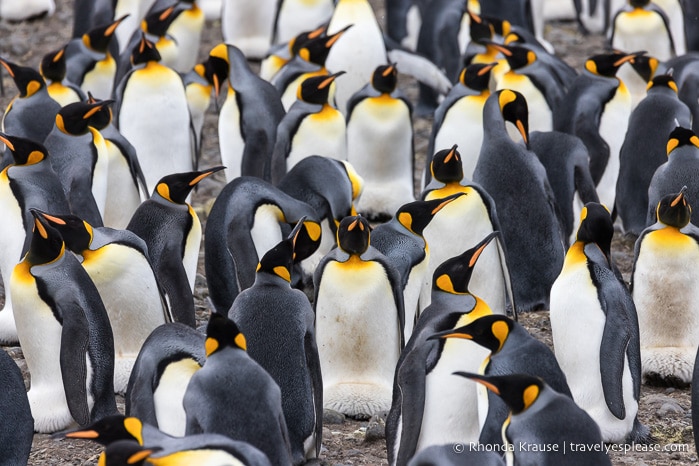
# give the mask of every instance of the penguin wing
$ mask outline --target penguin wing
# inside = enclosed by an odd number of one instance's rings
[[[531,80],[533,84],[543,95],[548,105],[552,112],[560,103],[564,97],[564,93],[560,83],[555,78],[553,71],[542,62],[534,62],[535,66],[528,66],[524,74]]]
[[[398,317],[400,340],[400,349],[404,349],[405,343],[404,336],[405,318],[402,281],[400,272],[391,264],[387,258],[376,249],[370,246],[368,250],[361,256],[363,260],[370,260],[378,262],[382,265],[385,270],[392,288],[394,300],[398,313]]]
[[[122,135],[118,132],[114,126],[109,126],[112,130],[107,137],[120,151],[122,155],[126,160],[134,183],[138,188],[142,199],[148,199],[150,196],[144,175],[140,165],[135,147]]]
[[[422,83],[434,89],[442,95],[446,95],[452,87],[452,82],[441,69],[440,69],[430,60],[417,54],[404,49],[397,48],[387,51],[389,61],[397,64],[397,68],[403,73],[411,76]]]
[[[590,202],[599,202],[599,198],[590,170],[588,158],[585,157],[575,162],[574,169],[574,185],[583,204]]]
[[[665,11],[656,4],[651,2],[647,7],[648,10],[653,12],[660,16],[663,22],[666,34],[669,41],[672,56],[676,56],[676,50],[675,45],[671,31],[669,19]]]
[[[162,254],[157,268],[161,272],[157,274],[160,284],[165,295],[167,304],[170,311],[166,320],[181,322],[195,327],[194,304],[194,299],[182,261],[181,256],[172,253],[176,248],[168,249],[169,254]],[[167,276],[167,280],[159,279]]]
[[[307,326],[307,331],[304,338],[304,342],[306,358],[306,364],[308,368],[310,376],[315,410],[315,448],[316,454],[320,454],[322,436],[323,418],[323,387],[321,367],[320,362],[314,329],[315,325],[314,320],[315,315],[312,314]]]
[[[588,149],[590,159],[589,163],[591,176],[596,186],[599,183],[606,168],[610,155],[610,151],[609,146],[599,133],[599,123],[601,116],[601,108],[593,103],[586,103],[582,101],[581,110],[576,117],[574,123],[574,129],[573,133],[580,138]]]
[[[270,168],[264,171],[269,172],[271,182],[276,185],[283,177],[287,172],[286,161],[290,151],[293,135],[300,125],[303,119],[309,112],[302,107],[296,104],[304,104],[297,100],[292,106],[287,114],[281,121],[277,129],[276,139],[270,161]]]
[[[631,339],[630,322],[626,308],[629,304],[624,293],[620,291],[622,285],[607,264],[607,260],[600,248],[595,243],[585,245],[584,251],[591,268],[592,279],[598,290],[598,296],[601,307],[606,316],[599,355],[600,361],[602,387],[607,406],[611,413],[619,419],[625,418],[626,414],[623,393],[623,387],[622,378],[628,349]]]

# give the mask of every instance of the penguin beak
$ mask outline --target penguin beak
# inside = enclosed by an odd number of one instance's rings
[[[226,168],[225,166],[218,166],[208,170],[200,172],[200,174],[190,181],[189,184],[190,186],[194,186],[196,185],[204,179],[209,176],[218,171],[222,170]]]
[[[104,107],[113,103],[114,103],[114,100],[105,100],[93,103],[91,108],[87,111],[85,113],[82,118],[83,119],[87,119],[89,118],[99,111]]]
[[[328,78],[323,81],[318,85],[318,89],[323,89],[328,86],[331,85],[334,80],[338,77],[346,73],[345,71],[340,71],[338,72],[328,76]]]
[[[527,131],[522,121],[523,120],[517,119],[515,123],[515,124],[523,139],[526,147],[529,149],[529,140]]]
[[[498,65],[498,64],[496,61],[495,63],[491,63],[487,65],[486,65],[477,72],[477,74],[478,76],[482,76],[491,71],[494,67]]]
[[[0,133],[0,142],[4,143],[9,149],[10,151],[14,152],[15,150],[14,146],[10,140],[9,140],[7,135],[3,133]]]
[[[465,193],[456,193],[444,199],[438,206],[433,209],[431,213],[433,216],[435,215],[447,205],[455,200],[460,197],[465,195]]]
[[[638,52],[634,53],[628,54],[617,60],[613,65],[614,67],[618,67],[622,65],[627,62],[631,63],[633,64],[636,57],[645,54],[645,52]]]
[[[7,71],[10,76],[10,77],[15,78],[15,74],[12,68],[12,64],[0,58],[0,65],[2,65]]]
[[[675,207],[677,204],[681,202],[685,195],[686,189],[687,191],[687,187],[685,184],[681,190],[676,198],[672,201],[670,205],[671,207]]]
[[[505,56],[508,57],[512,56],[512,51],[507,47],[495,42],[491,40],[483,40],[482,42],[486,45],[488,45],[494,48],[500,52]]]
[[[326,49],[327,48],[331,48],[344,33],[354,25],[350,24],[345,27],[339,31],[329,37],[325,44]]]
[[[454,144],[447,155],[444,160],[444,163],[449,163],[452,158],[453,157],[457,157],[456,153],[458,145],[456,144]]]
[[[462,372],[454,372],[453,375],[458,375],[470,379],[483,385],[489,390],[498,395],[500,395],[500,390],[497,386],[492,383],[485,377],[477,374],[466,372]]]
[[[479,257],[485,249],[495,237],[499,236],[499,231],[494,231],[487,236],[477,245],[475,250],[469,262],[469,267],[473,267],[476,263]]]
[[[121,22],[129,16],[131,15],[127,14],[126,14],[116,20],[105,30],[104,35],[106,37],[108,37],[112,35]]]
[[[469,333],[464,333],[460,330],[464,327],[446,330],[445,331],[439,332],[428,337],[427,340],[432,340],[452,338],[456,338],[470,340],[474,339]]]

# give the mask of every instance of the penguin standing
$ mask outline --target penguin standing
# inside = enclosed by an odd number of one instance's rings
[[[119,54],[125,51],[130,38],[139,27],[146,14],[156,0],[116,0],[113,7],[115,18],[124,18],[123,25],[116,30],[114,34],[117,40],[119,48]]]
[[[692,381],[693,365],[699,343],[699,333],[695,324],[699,319],[699,310],[695,298],[699,276],[692,265],[699,252],[699,228],[689,223],[692,209],[685,196],[685,187],[680,192],[663,196],[657,207],[657,222],[644,230],[636,241],[631,289],[639,320],[642,372],[646,382],[684,386]]]
[[[0,142],[4,144],[12,155],[12,163],[0,172],[0,214],[3,219],[3,233],[0,237],[0,274],[3,278],[5,301],[4,307],[0,312],[0,344],[13,344],[18,342],[14,318],[10,287],[10,279],[13,269],[26,253],[30,244],[34,218],[28,209],[35,208],[66,214],[70,213],[69,205],[59,180],[51,166],[48,153],[42,145],[31,140],[0,133]]]
[[[477,389],[453,377],[452,372],[460,370],[470,370],[477,371],[488,354],[486,350],[473,342],[459,339],[441,340],[428,339],[434,334],[443,330],[457,328],[492,312],[486,302],[469,291],[469,283],[474,267],[488,244],[496,235],[491,233],[472,248],[442,263],[433,274],[432,302],[421,315],[396,367],[392,403],[386,422],[387,451],[390,465],[404,465],[417,453],[432,445],[478,442],[479,433]]]
[[[7,464],[28,464],[29,457],[34,431],[34,424],[22,374],[17,365],[5,350],[0,350],[0,378],[3,382],[3,392],[0,398],[0,410],[11,422],[4,423],[0,429],[0,455]]]
[[[266,253],[260,260],[253,286],[243,291],[237,296],[228,312],[229,318],[235,322],[246,337],[248,354],[268,372],[281,388],[282,408],[288,429],[293,465],[303,464],[309,459],[319,457],[322,433],[323,386],[314,326],[315,317],[311,304],[303,291],[291,289],[291,276],[296,248],[302,246],[302,238],[298,236],[304,222],[299,222],[289,236]],[[294,367],[295,371],[289,371],[289,367]]]
[[[198,0],[184,0],[182,5],[184,9],[170,25],[167,30],[168,35],[172,37],[177,45],[177,58],[172,68],[181,73],[185,73],[191,70],[196,63],[201,41],[201,37],[205,21],[205,13],[199,6]],[[158,11],[160,4],[178,3],[171,0],[157,1],[151,8],[150,11]]]
[[[273,30],[272,43],[275,44],[287,42],[310,27],[319,26],[328,22],[332,16],[334,10],[335,4],[332,0],[313,0],[309,2],[304,0],[284,0],[277,3],[275,14]]]
[[[181,77],[177,72],[159,63],[160,57],[152,42],[143,39],[133,51],[132,59],[135,66],[121,81],[116,91],[115,123],[120,132],[136,149],[149,191],[153,190],[161,178],[172,173],[190,172],[193,168],[193,155],[190,143],[190,117],[185,88]]]
[[[620,167],[616,190],[616,210],[621,220],[625,232],[637,236],[647,226],[648,200],[648,189],[656,169],[668,160],[666,151],[668,136],[677,125],[687,128],[691,126],[691,114],[689,108],[679,99],[677,86],[672,77],[664,75],[654,77],[649,85],[647,96],[634,110],[629,121],[629,127],[620,152]]]
[[[96,286],[109,317],[114,339],[115,362],[114,375],[114,388],[117,393],[125,393],[131,370],[141,347],[148,336],[156,327],[173,320],[164,296],[161,291],[149,258],[145,242],[131,231],[94,227],[84,220],[72,215],[55,215],[38,211],[46,221],[60,233],[68,249],[82,257],[82,265]],[[128,288],[130,293],[123,293]]]
[[[228,311],[239,292],[252,286],[255,280],[255,271],[261,257],[285,237],[290,224],[296,224],[302,217],[306,216],[306,229],[312,240],[318,240],[321,234],[321,229],[314,210],[309,205],[286,194],[265,181],[255,177],[239,177],[225,186],[212,206],[206,223],[205,242],[205,274],[211,301],[219,312],[224,313]]]
[[[66,428],[74,422],[83,425],[108,415],[117,414],[113,385],[114,363],[114,344],[108,316],[95,286],[75,256],[65,253],[65,246],[59,234],[37,212],[31,211],[36,221],[29,250],[12,274],[9,288],[12,295],[18,336],[32,381],[28,396],[34,421],[34,430],[41,433],[52,433]]]
[[[610,246],[614,229],[610,213],[602,204],[588,203],[582,210],[576,241],[568,250],[563,268],[551,290],[551,326],[556,357],[566,377],[574,399],[598,424],[605,442],[648,441],[648,429],[639,422],[637,417],[641,378],[641,365],[637,316],[633,300],[611,259]]]
[[[216,433],[226,435],[233,439],[248,442],[266,454],[272,464],[279,465],[292,464],[288,433],[282,409],[280,388],[266,371],[247,354],[245,337],[233,322],[224,315],[213,312],[209,320],[205,342],[206,360],[202,368],[193,375],[187,387],[183,402],[187,418],[186,435],[205,433]]]
[[[345,118],[339,110],[331,106],[328,100],[331,85],[344,71],[327,76],[318,76],[307,78],[301,85],[298,90],[297,100],[282,119],[279,124],[271,162],[271,181],[275,185],[288,170],[305,157],[312,155],[320,155],[342,160],[347,160],[346,123]]]
[[[628,0],[628,6],[616,13],[611,22],[610,40],[611,47],[617,50],[643,50],[663,62],[677,55],[669,21],[664,11],[650,0]]]
[[[221,19],[221,30],[224,42],[240,49],[245,56],[251,59],[262,59],[270,47],[273,30],[276,4],[275,0],[264,0],[255,3],[251,3],[245,0],[231,0],[222,2]]]
[[[347,159],[362,177],[365,183],[363,192],[357,203],[357,210],[369,218],[385,216],[389,216],[404,204],[414,200],[414,157],[412,115],[412,107],[405,95],[396,88],[398,74],[395,64],[378,66],[372,76],[370,83],[353,95],[347,103],[346,129],[347,139]]]
[[[177,322],[173,322],[159,326],[153,330],[143,343],[133,366],[125,396],[125,414],[136,418],[159,429],[169,435],[180,437],[185,435],[186,417],[182,402],[187,385],[193,374],[201,368],[206,358],[204,347],[205,335],[189,326]]]
[[[65,79],[66,71],[65,46],[56,51],[46,54],[42,59],[39,69],[40,73],[46,82],[49,95],[61,105],[62,107],[71,103],[78,102],[86,100],[86,96],[80,87],[70,82]]]
[[[430,262],[420,294],[420,310],[424,309],[430,304],[432,292],[432,277],[436,269],[445,261],[473,247],[486,237],[495,231],[500,231],[500,226],[494,202],[488,193],[476,183],[464,182],[460,152],[454,146],[449,150],[438,151],[432,160],[430,169],[433,179],[420,196],[425,200],[443,199],[456,193],[464,193],[436,214],[424,230],[423,234],[427,243],[430,247]],[[495,313],[506,313],[509,308],[516,313],[506,252],[502,236],[498,234],[494,239],[492,246],[485,249],[480,255],[469,282],[470,290],[485,301]]]
[[[219,131],[219,147],[223,164],[227,167],[225,179],[229,182],[240,176],[255,176],[270,181],[271,177],[269,166],[277,136],[277,127],[285,114],[278,91],[272,85],[255,75],[249,66],[241,50],[232,45],[220,44],[210,51],[208,60],[212,67],[216,97],[224,80],[228,77],[228,83],[226,99],[220,110],[218,125]]]
[[[173,174],[162,178],[153,192],[150,199],[141,203],[126,228],[144,240],[158,280],[166,295],[174,320],[195,327],[193,292],[202,233],[200,220],[192,207],[185,200],[195,185],[224,167],[215,167],[204,171]]]
[[[303,45],[309,40],[321,37],[326,32],[327,24],[323,24],[312,30],[304,30],[286,42],[273,47],[261,61],[260,65],[259,76],[265,80],[271,82],[278,72],[297,55]]]
[[[548,308],[550,288],[563,262],[564,242],[556,211],[555,199],[544,168],[529,147],[527,103],[520,93],[509,90],[502,90],[489,96],[484,108],[484,140],[474,174],[474,181],[480,184],[492,197],[496,206],[509,261],[514,299],[518,307],[517,311],[527,311]],[[525,144],[514,142],[507,133],[506,122],[513,123]]]
[[[576,466],[597,465],[604,466],[612,464],[604,448],[592,448],[581,451],[569,451],[572,444],[589,445],[600,445],[604,438],[594,420],[570,398],[553,390],[547,383],[538,377],[521,374],[494,376],[486,376],[460,372],[455,374],[470,379],[483,385],[502,399],[509,406],[510,414],[502,426],[502,436],[507,464],[534,464],[544,466],[551,466],[563,464]],[[535,444],[542,448],[530,448]]]
[[[338,228],[337,238],[338,246],[325,256],[316,270],[314,277],[315,293],[313,302],[316,316],[316,336],[322,371],[324,407],[351,416],[369,416],[388,409],[390,405],[394,369],[404,344],[403,335],[404,320],[403,297],[399,273],[382,253],[370,245],[370,227],[368,221],[359,215],[343,218]]]

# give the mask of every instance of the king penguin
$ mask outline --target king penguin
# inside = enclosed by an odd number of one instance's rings
[[[568,250],[563,268],[551,289],[550,319],[556,357],[565,374],[574,399],[598,424],[605,442],[648,441],[648,429],[639,422],[637,417],[641,380],[641,364],[637,314],[631,295],[611,259],[611,242],[614,229],[609,211],[600,203],[588,203],[583,209],[575,243]]]
[[[478,442],[479,433],[477,392],[475,388],[454,378],[451,374],[456,370],[478,371],[489,352],[475,343],[460,339],[441,340],[429,340],[434,333],[449,329],[453,330],[482,316],[492,314],[487,303],[469,291],[469,282],[475,265],[488,244],[497,236],[493,233],[484,238],[472,248],[442,263],[433,274],[432,302],[421,315],[396,367],[392,403],[386,422],[386,434],[389,465],[405,465],[412,456],[431,445]]]
[[[206,358],[204,347],[205,335],[189,326],[176,322],[162,325],[153,330],[143,343],[131,372],[125,396],[125,414],[139,419],[144,423],[152,425],[168,435],[180,437],[185,435],[186,417],[182,402],[187,385],[193,374],[201,368]]]
[[[390,405],[394,369],[404,344],[403,336],[404,318],[403,297],[399,272],[391,265],[388,259],[370,244],[370,225],[362,216],[348,216],[341,221],[337,234],[337,248],[332,250],[323,258],[314,275],[314,309],[316,316],[316,336],[322,371],[324,407],[351,416],[367,417],[388,409]]]
[[[664,62],[677,55],[673,38],[670,28],[669,21],[664,11],[650,0],[630,0],[625,8],[616,12],[611,22],[611,30],[609,34],[609,43],[614,50],[642,50]]]
[[[492,197],[496,206],[509,261],[514,299],[518,307],[517,311],[528,311],[548,308],[550,288],[563,262],[564,250],[564,241],[553,193],[545,170],[534,153],[529,150],[528,116],[526,99],[520,93],[510,90],[502,90],[489,96],[484,108],[484,140],[474,174],[474,181],[480,184]],[[506,123],[513,123],[524,144],[516,142],[509,136]]]
[[[223,434],[233,439],[248,442],[266,454],[272,464],[279,465],[292,464],[288,433],[282,409],[281,390],[272,377],[246,353],[247,344],[245,336],[239,330],[236,324],[224,315],[213,312],[207,325],[205,345],[206,360],[202,368],[193,375],[186,389],[183,404],[187,417],[186,435],[205,433]]]
[[[325,34],[327,28],[327,24],[323,24],[312,30],[304,30],[286,42],[275,46],[270,50],[260,64],[259,76],[265,80],[271,82],[278,72],[297,55],[301,48],[308,40],[318,38]]]
[[[282,0],[277,3],[275,14],[273,29],[272,43],[277,44],[287,42],[310,27],[319,26],[328,22],[332,16],[334,9],[336,3],[331,0],[314,0],[310,1],[300,0]]]
[[[398,71],[395,64],[379,66],[374,72],[369,83],[351,97],[347,103],[346,129],[347,141],[347,159],[362,177],[365,183],[363,192],[357,203],[356,209],[370,219],[376,217],[389,217],[404,204],[414,200],[414,153],[412,115],[412,107],[407,98],[397,87]]]
[[[205,273],[209,292],[209,296],[216,309],[222,313],[228,312],[236,296],[243,290],[252,286],[255,280],[255,271],[260,258],[283,239],[291,224],[296,224],[303,216],[307,217],[305,223],[308,234],[314,241],[321,237],[321,228],[315,212],[311,206],[290,196],[272,185],[256,177],[239,177],[226,185],[216,199],[207,219],[205,237]],[[298,255],[297,260],[303,260]]]
[[[0,455],[6,465],[21,464],[28,464],[34,430],[34,423],[21,371],[5,350],[0,350],[0,377],[3,381],[3,392],[0,398],[0,411],[9,420],[0,427]]]
[[[47,223],[37,211],[32,211],[35,221],[30,249],[11,274],[9,290],[12,294],[18,336],[32,381],[28,396],[34,421],[34,431],[42,433],[52,433],[66,428],[76,421],[81,426],[108,415],[117,414],[113,385],[114,363],[114,344],[108,316],[95,286],[75,256],[66,253],[60,234]]]
[[[246,0],[228,0],[222,2],[221,19],[221,31],[224,42],[232,45],[239,49],[248,58],[258,60],[263,58],[270,47],[273,31],[276,0],[263,0],[259,2],[251,3]]]
[[[60,182],[51,166],[48,153],[44,146],[31,140],[0,133],[0,142],[4,143],[12,155],[12,163],[0,172],[0,214],[4,220],[3,233],[0,237],[0,274],[3,278],[5,301],[5,306],[0,312],[0,343],[5,344],[17,343],[17,335],[12,307],[12,301],[9,285],[12,272],[14,268],[29,248],[34,221],[30,208],[44,209],[66,214],[70,213],[69,206]]]
[[[631,289],[639,320],[642,372],[646,383],[685,386],[691,382],[694,359],[699,342],[699,333],[695,324],[699,319],[699,307],[695,298],[699,276],[692,265],[699,254],[699,228],[689,222],[692,209],[685,196],[686,187],[679,192],[663,196],[656,209],[657,222],[644,230],[636,241]]]
[[[42,59],[39,69],[40,73],[46,82],[48,91],[50,96],[59,103],[62,107],[71,103],[78,102],[86,100],[86,96],[80,87],[75,84],[70,82],[65,78],[66,72],[65,46],[55,51],[46,54]]]
[[[200,220],[191,205],[186,202],[187,197],[196,184],[224,167],[215,167],[204,171],[171,174],[161,179],[149,199],[141,204],[134,214],[126,229],[131,231],[144,240],[158,280],[166,295],[174,320],[195,327],[193,292],[202,233]]]
[[[73,215],[56,215],[36,210],[60,233],[68,249],[82,257],[82,265],[96,286],[109,317],[114,339],[115,360],[114,379],[114,388],[117,393],[125,393],[132,367],[144,341],[155,328],[167,322],[172,322],[173,318],[159,285],[144,241],[131,231],[92,226],[87,222]],[[130,293],[123,293],[128,288]]]
[[[648,87],[647,95],[633,111],[629,120],[629,126],[620,153],[619,177],[617,181],[615,208],[626,233],[638,236],[647,225],[648,201],[648,189],[656,169],[668,160],[666,151],[668,136],[677,125],[687,128],[691,126],[691,114],[689,109],[678,97],[677,84],[671,76],[661,75],[653,78]]]
[[[300,221],[288,237],[266,253],[260,260],[253,286],[241,292],[236,298],[228,314],[246,337],[248,354],[269,373],[281,389],[282,407],[288,430],[293,464],[299,465],[319,456],[322,434],[323,386],[314,326],[315,316],[310,302],[304,293],[291,287],[291,276],[296,248],[303,247],[302,236],[298,236],[304,224]],[[289,371],[289,367],[294,367],[294,371]]]

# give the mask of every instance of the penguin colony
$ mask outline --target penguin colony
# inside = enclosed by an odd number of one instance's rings
[[[0,344],[21,347],[30,377],[28,387],[4,350],[0,357],[0,464],[27,465],[34,432],[100,443],[99,465],[300,465],[322,460],[324,411],[362,420],[386,412],[386,451],[390,465],[449,464],[612,464],[604,448],[562,452],[573,445],[652,444],[655,440],[638,416],[641,390],[650,385],[692,388],[694,432],[699,430],[699,305],[699,213],[699,103],[698,21],[691,2],[635,0],[611,2],[609,17],[580,1],[549,15],[577,20],[582,30],[607,33],[608,43],[576,70],[557,57],[542,34],[546,1],[478,2],[386,0],[385,37],[368,0],[258,2],[201,0],[73,1],[73,39],[31,63],[15,63],[0,55],[0,70],[15,86],[0,88],[13,98],[1,117],[0,268],[6,301],[0,313]],[[53,0],[0,0],[0,19],[16,22],[54,14]],[[435,114],[424,171],[415,170],[413,115]],[[200,161],[204,115],[217,117],[221,166],[204,167]],[[614,230],[636,240],[630,282],[626,283],[611,254]],[[553,351],[516,321],[524,312],[550,311]],[[202,241],[209,301],[197,316],[194,292]],[[223,184],[209,208],[193,208],[192,191],[214,179]],[[224,42],[199,57],[202,28],[219,24]],[[400,73],[420,81],[420,101],[412,102],[401,90]],[[125,410],[118,410],[115,393],[124,395]]]

